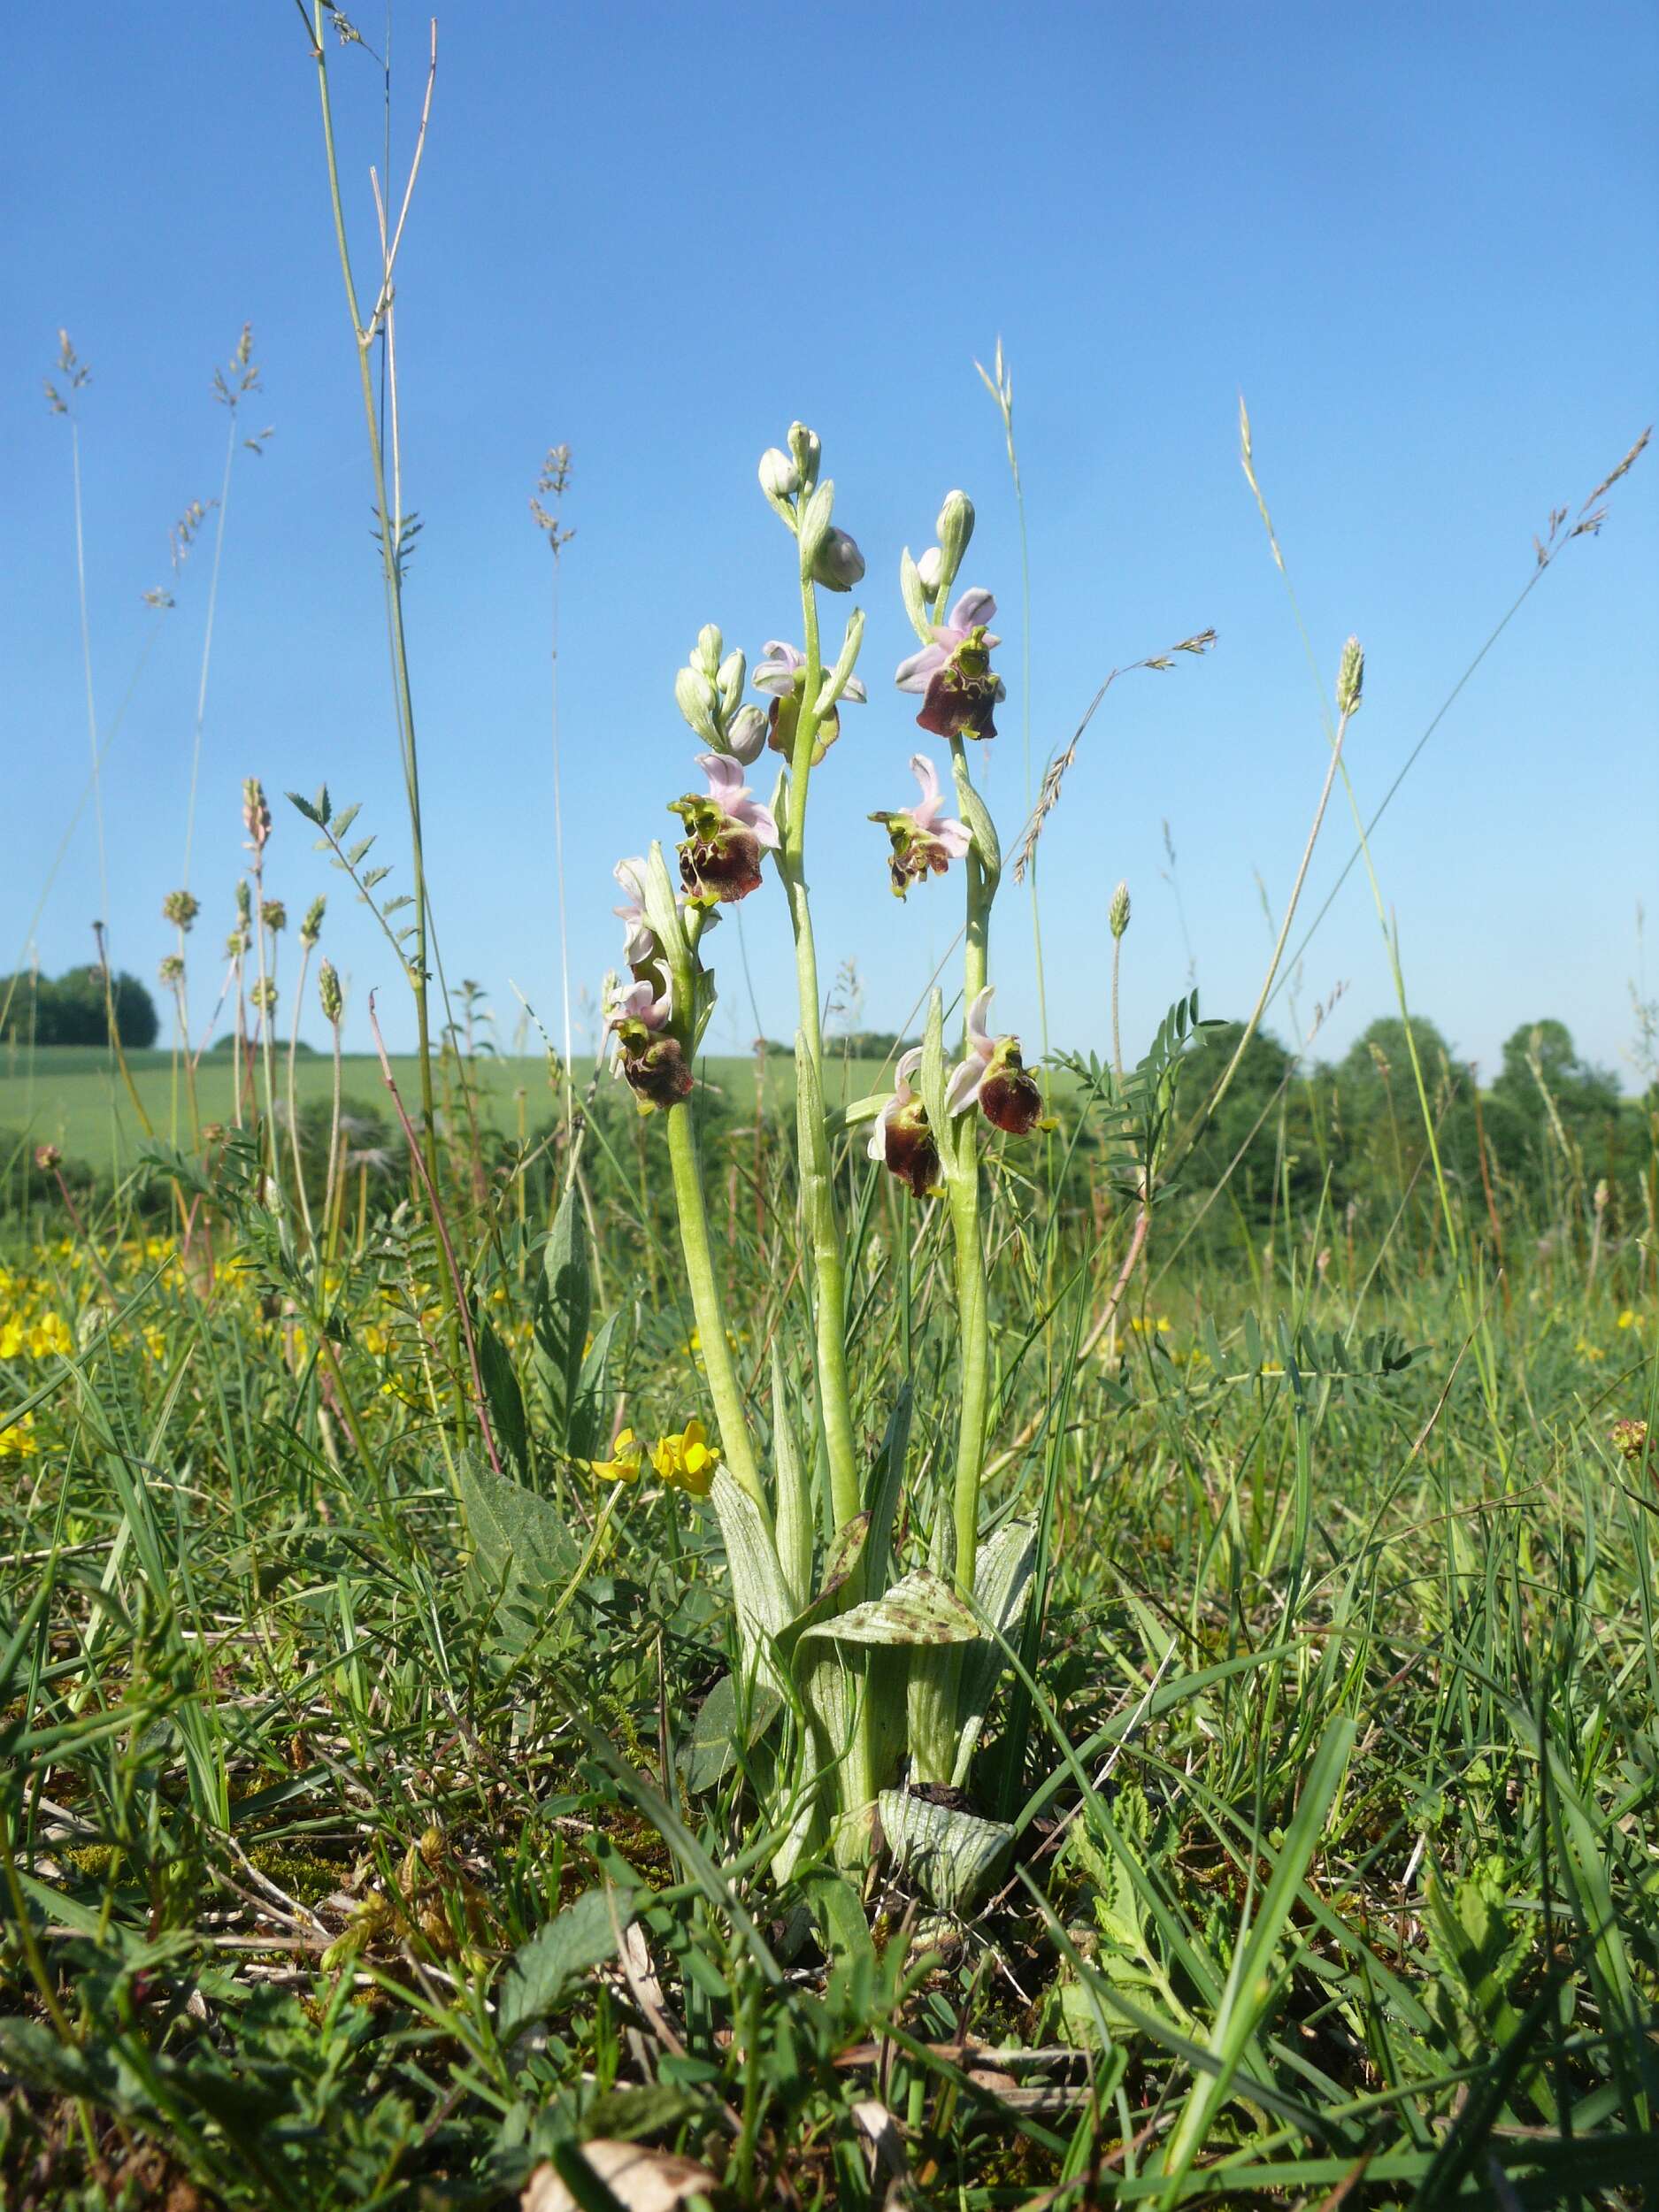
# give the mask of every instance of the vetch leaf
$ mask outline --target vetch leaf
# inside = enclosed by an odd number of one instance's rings
[[[510,2041],[526,2027],[548,2017],[556,2008],[569,1982],[603,1963],[614,1955],[618,1936],[633,1920],[633,1905],[626,1893],[595,1888],[586,1892],[518,1948],[505,1969],[498,2004],[497,2024],[503,2041]]]
[[[457,1463],[457,1483],[478,1569],[491,1589],[519,1594],[539,1602],[550,1587],[567,1584],[580,1564],[577,1550],[564,1520],[553,1505],[534,1492],[485,1466],[469,1452]]]
[[[507,1348],[486,1313],[475,1312],[474,1324],[484,1393],[495,1440],[521,1480],[529,1471],[528,1432],[523,1397]]]

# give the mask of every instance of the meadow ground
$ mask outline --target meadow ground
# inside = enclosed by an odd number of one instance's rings
[[[715,2204],[1187,2203],[1640,2207],[1652,2201],[1659,2070],[1659,1481],[1615,1421],[1653,1416],[1658,1368],[1644,1256],[1559,1240],[1502,1283],[1476,1266],[1477,1213],[1453,1262],[1434,1209],[1408,1206],[1368,1245],[1319,1220],[1164,1271],[1180,1239],[1160,1230],[1118,1325],[1087,1343],[1127,1221],[1122,1188],[1067,1149],[1084,1117],[1067,1107],[1046,1169],[1010,1150],[993,1164],[996,1369],[987,1516],[1040,1496],[1047,1523],[1040,1601],[968,1778],[968,1802],[1012,1833],[991,1892],[956,1911],[888,1851],[860,1871],[819,1853],[778,1876],[763,1737],[698,1717],[733,1657],[726,1550],[707,1500],[646,1463],[618,1486],[557,1447],[538,1354],[548,1320],[546,1218],[482,1237],[471,1264],[497,1429],[524,1422],[504,1486],[488,1469],[420,1223],[378,1214],[307,1289],[230,1157],[182,1257],[165,1179],[147,1225],[120,1187],[85,1230],[11,1254],[0,1318],[0,1740],[8,1769],[0,2170],[8,2206],[345,2208],[503,2204],[549,2160],[586,2204],[650,2200],[597,2189],[572,2144],[626,2140],[663,2187],[672,2152]],[[608,1087],[576,1164],[593,1336],[611,1315],[604,1425],[673,1436],[708,1405],[709,1375],[660,1201],[632,1171],[657,1132]],[[874,1482],[899,1419],[918,1516],[954,1424],[945,1205],[909,1214],[857,1145],[837,1171],[863,1233],[854,1311],[859,1453]],[[801,1372],[807,1349],[782,1301],[797,1263],[787,1116],[753,1127],[749,1092],[701,1128],[741,1378],[764,1435],[771,1339]],[[90,1144],[107,1078],[42,1068],[35,1095],[85,1096]],[[480,1063],[478,1087],[500,1105],[512,1068]]]

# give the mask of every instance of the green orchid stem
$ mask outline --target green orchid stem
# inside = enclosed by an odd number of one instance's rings
[[[780,827],[780,866],[787,891],[795,949],[802,1043],[808,1060],[811,1094],[799,1124],[800,1176],[813,1262],[815,1356],[818,1400],[829,1468],[832,1511],[838,1528],[845,1527],[862,1510],[863,1502],[846,1357],[845,1271],[822,1094],[822,1037],[817,960],[804,864],[804,835],[810,774],[821,718],[818,703],[823,672],[815,586],[809,572],[801,575],[805,664],[791,761],[786,818]],[[861,1697],[838,1783],[842,1811],[852,1817],[836,1849],[856,1864],[868,1855],[866,1810],[873,1806],[877,1785],[870,1698]],[[849,1597],[862,1594],[862,1578],[856,1578]]]
[[[829,1464],[832,1506],[838,1528],[855,1517],[863,1507],[846,1361],[844,1268],[821,1094],[822,1042],[816,955],[804,864],[805,819],[812,763],[820,721],[818,701],[823,674],[815,588],[809,575],[802,578],[805,666],[791,764],[788,800],[780,856],[787,892],[795,947],[801,1025],[818,1093],[818,1110],[802,1132],[801,1172],[814,1271],[816,1360],[819,1400]]]
[[[987,1440],[990,1366],[988,1316],[979,1208],[979,1113],[972,1109],[952,1133],[956,1162],[948,1179],[956,1256],[962,1370],[962,1403],[954,1484],[955,1564],[958,1585],[972,1594],[977,1556],[980,1486]],[[964,1018],[987,982],[990,910],[995,889],[976,848],[968,854],[964,969]],[[954,778],[959,798],[972,788],[964,741],[960,735],[951,738]]]
[[[689,1103],[682,1102],[666,1108],[668,1148],[687,1275],[725,1463],[729,1471],[757,1506],[770,1531],[771,1513],[757,1465],[741,1392],[731,1351],[713,1263]]]

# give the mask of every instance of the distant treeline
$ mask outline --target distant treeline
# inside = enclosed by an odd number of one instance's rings
[[[105,971],[93,964],[75,968],[53,979],[29,972],[0,978],[0,1042],[45,1046],[104,1044],[109,1038],[109,997],[112,997],[118,1034],[122,1046],[137,1049],[154,1045],[159,1028],[157,1011],[149,988],[133,975],[120,972],[106,981]]]
[[[1437,1191],[1428,1129],[1447,1180],[1476,1210],[1546,1223],[1561,1218],[1564,1202],[1605,1213],[1609,1230],[1633,1228],[1645,1215],[1659,1128],[1659,1088],[1640,1101],[1624,1096],[1617,1076],[1580,1058],[1566,1025],[1554,1018],[1521,1025],[1506,1041],[1496,1078],[1479,1087],[1471,1064],[1455,1058],[1432,1021],[1376,1021],[1336,1064],[1298,1064],[1276,1038],[1257,1033],[1179,1177],[1189,1194],[1203,1194],[1228,1177],[1221,1212],[1235,1226],[1257,1230],[1277,1216],[1305,1218],[1322,1199],[1339,1219],[1353,1207],[1375,1229],[1383,1214],[1409,1199],[1432,1206]],[[1206,1033],[1183,1090],[1183,1106],[1196,1110],[1217,1088],[1242,1031],[1235,1024]]]

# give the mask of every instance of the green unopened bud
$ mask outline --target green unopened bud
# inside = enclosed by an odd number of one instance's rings
[[[1356,711],[1361,704],[1364,661],[1363,650],[1357,638],[1350,635],[1342,650],[1336,688],[1336,702],[1340,714],[1347,718]]]
[[[821,454],[821,445],[818,435],[801,422],[792,423],[788,436],[789,449],[799,477],[801,488],[810,491],[816,486]]]
[[[849,591],[864,577],[865,559],[851,535],[833,526],[826,531],[813,560],[811,572],[815,580],[829,589],[841,592]]]
[[[714,677],[719,696],[719,717],[724,725],[735,711],[741,702],[747,671],[746,657],[741,649],[736,649],[719,664]]]
[[[1112,895],[1109,910],[1109,921],[1113,940],[1121,940],[1126,932],[1131,918],[1131,902],[1126,882],[1120,880]]]
[[[271,832],[272,818],[260,780],[255,776],[244,780],[242,815],[251,847],[256,852],[261,851]]]
[[[325,1018],[332,1025],[337,1025],[341,1019],[343,1005],[342,992],[335,967],[326,958],[320,964],[319,972],[319,997]]]
[[[674,686],[676,701],[684,718],[695,734],[707,744],[718,744],[718,733],[715,718],[716,694],[713,682],[698,666],[688,665],[677,672]]]
[[[817,486],[803,503],[798,522],[801,575],[804,578],[810,578],[818,555],[830,531],[834,494],[833,480],[827,480]]]
[[[690,658],[690,665],[701,670],[711,681],[716,678],[722,657],[723,644],[722,634],[718,626],[710,624],[703,626],[699,633],[696,645]]]
[[[319,941],[326,908],[326,895],[319,895],[310,904],[301,924],[299,933],[302,945],[310,950]]]
[[[941,585],[947,590],[958,572],[973,532],[975,517],[972,503],[960,488],[948,492],[937,518],[936,532],[941,556]]]

